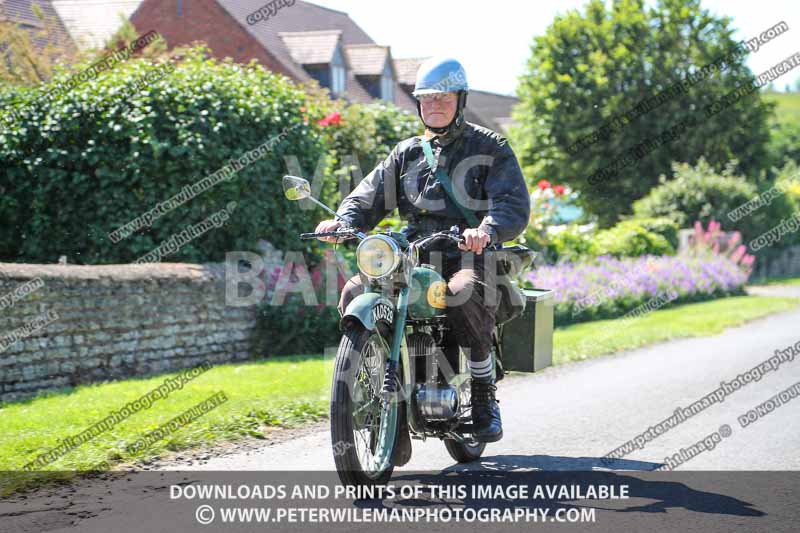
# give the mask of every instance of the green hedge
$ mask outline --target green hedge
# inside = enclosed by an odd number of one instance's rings
[[[308,213],[283,198],[280,179],[286,172],[285,156],[296,156],[304,168],[313,168],[324,151],[321,127],[305,118],[301,108],[307,104],[306,94],[287,79],[255,65],[246,66],[206,59],[203,48],[192,49],[171,71],[143,59],[133,59],[51,99],[42,96],[72,73],[62,72],[49,85],[2,92],[0,106],[22,111],[22,117],[0,133],[0,164],[5,168],[1,182],[0,215],[0,260],[26,262],[55,262],[59,255],[67,255],[70,262],[91,264],[130,262],[151,251],[173,235],[221,210],[232,201],[238,203],[230,219],[161,260],[196,262],[224,260],[225,251],[250,249],[259,238],[266,238],[281,249],[312,249],[315,244],[297,241],[296,233],[309,230]],[[226,181],[222,181],[114,245],[108,234],[226,165],[230,160],[277,138],[270,151]],[[135,86],[149,74],[152,81],[144,87]]]

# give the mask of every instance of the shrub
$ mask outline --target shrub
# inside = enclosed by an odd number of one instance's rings
[[[18,98],[26,102],[21,119],[0,135],[0,164],[6,169],[0,181],[0,221],[0,258],[13,261],[52,262],[65,253],[73,263],[116,263],[133,261],[192,224],[196,224],[233,201],[239,203],[230,220],[180,248],[165,260],[195,262],[222,261],[227,250],[250,250],[259,237],[266,237],[281,249],[316,249],[313,241],[297,241],[297,233],[308,230],[308,214],[283,198],[281,178],[286,172],[285,156],[296,156],[306,168],[315,164],[324,149],[319,126],[304,119],[301,109],[307,103],[306,94],[287,79],[255,64],[247,66],[205,58],[203,48],[193,49],[170,71],[124,99],[130,87],[160,67],[148,59],[132,59],[51,99],[41,97],[71,73],[63,71],[49,84],[34,89],[2,92],[0,107]],[[271,139],[279,139],[263,157],[142,229],[114,245],[108,234],[207,176]]]
[[[637,257],[643,255],[671,255],[675,253],[675,248],[669,239],[673,239],[677,244],[677,225],[669,220],[661,218],[623,220],[612,228],[594,233],[582,231],[575,225],[570,225],[550,238],[544,259],[553,262],[574,262],[608,254],[615,257]]]
[[[770,133],[770,139],[767,147],[769,154],[769,160],[776,166],[782,165],[789,161],[800,162],[800,123],[796,122],[782,122],[772,126]]]
[[[579,196],[569,187],[559,184],[554,185],[543,179],[538,181],[530,195],[531,210],[529,223],[519,241],[524,244],[539,246],[545,246],[549,240],[549,230],[554,226],[574,222],[581,214],[575,203]]]
[[[800,163],[793,161],[788,161],[783,167],[777,170],[776,183],[779,189],[785,193],[792,203],[795,210],[800,210]]]
[[[594,238],[595,255],[608,255],[616,257],[638,257],[644,255],[672,255],[676,252],[673,247],[665,237],[659,234],[651,232],[634,220],[621,222],[610,229],[599,231]]]
[[[549,250],[553,254],[546,259],[562,262],[575,262],[583,258],[596,256],[596,249],[591,235],[581,231],[574,225],[570,225],[565,230],[558,233],[551,238]]]
[[[304,264],[285,261],[266,274],[266,298],[258,306],[253,348],[257,356],[315,353],[322,353],[326,347],[337,346],[341,335],[338,326],[340,317],[336,305],[326,305],[326,265],[337,269],[337,261],[345,270],[337,270],[335,278],[337,302],[347,277],[352,271],[351,259],[340,255],[336,258],[332,249],[326,249],[323,260],[310,269]]]
[[[673,220],[663,217],[643,217],[621,222],[620,225],[627,224],[635,224],[642,227],[649,232],[662,236],[666,239],[673,249],[677,249],[679,241],[679,225]]]
[[[741,230],[743,239],[748,242],[775,225],[781,220],[791,215],[793,208],[790,201],[783,195],[773,200],[770,204],[737,221],[731,220],[727,215],[736,208],[755,198],[759,192],[756,186],[743,178],[732,175],[733,164],[729,165],[721,174],[716,172],[703,160],[693,167],[683,163],[674,165],[675,178],[665,182],[650,191],[648,195],[634,203],[634,212],[637,217],[665,217],[675,221],[682,228],[687,228],[696,221],[706,224],[712,220],[720,221],[724,230]],[[773,182],[764,182],[763,189],[771,187]]]
[[[370,116],[375,125],[375,159],[384,159],[399,142],[416,135],[421,135],[424,129],[419,118],[415,115],[390,104],[376,102],[364,106],[366,114]]]
[[[712,257],[718,255],[725,257],[738,266],[749,276],[752,272],[752,266],[756,257],[746,253],[747,248],[741,241],[741,235],[738,231],[726,234],[720,231],[721,226],[718,222],[711,220],[706,230],[699,221],[694,224],[694,233],[689,241],[689,245],[685,251],[686,255],[705,257]]]
[[[417,117],[391,104],[374,103],[368,104],[346,104],[340,100],[328,100],[325,92],[316,95],[319,111],[327,116],[323,119],[317,122],[324,126],[322,131],[328,159],[324,172],[326,185],[319,193],[324,202],[334,207],[343,199],[342,192],[349,193],[358,183],[365,176],[387,157],[397,143],[422,132],[421,123]]]

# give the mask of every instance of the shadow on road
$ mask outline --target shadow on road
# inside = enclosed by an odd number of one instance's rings
[[[521,484],[551,486],[576,486],[585,494],[587,487],[603,485],[614,487],[627,485],[630,499],[614,500],[591,500],[562,496],[527,501],[518,499],[500,500],[496,499],[466,498],[451,500],[450,504],[478,508],[488,505],[515,508],[522,506],[552,509],[578,507],[593,507],[619,513],[665,513],[670,509],[680,509],[691,512],[751,517],[760,517],[766,514],[751,503],[740,499],[742,493],[748,493],[745,476],[763,474],[751,472],[704,472],[692,471],[670,472],[653,472],[661,463],[618,459],[608,462],[602,458],[535,455],[497,455],[483,457],[479,462],[453,465],[437,473],[412,473],[405,475],[399,471],[394,472],[393,481],[419,483],[427,485],[489,485],[505,487]],[[442,504],[434,498],[393,500],[393,505],[425,506]],[[692,485],[717,487],[724,492],[737,493],[738,497],[692,487]],[[611,501],[612,507],[592,505],[594,501],[604,502]],[[612,470],[592,470],[609,466]],[[623,474],[613,470],[632,471]],[[654,500],[643,503],[638,500]]]

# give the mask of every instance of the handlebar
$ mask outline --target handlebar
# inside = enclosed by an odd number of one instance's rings
[[[351,238],[355,236],[356,230],[345,230],[341,231],[322,232],[316,233],[300,233],[300,240],[306,240],[313,239],[321,237],[330,237]]]
[[[464,243],[465,239],[459,233],[460,229],[456,226],[452,226],[449,230],[436,233],[424,238],[417,240],[412,243],[413,246],[418,248],[427,244],[432,241],[442,238],[446,238],[458,243]]]
[[[430,242],[442,238],[451,240],[457,243],[465,243],[464,237],[459,235],[460,229],[456,225],[447,230],[439,232],[409,243],[414,247],[424,246]],[[300,233],[300,240],[308,240],[323,237],[337,237],[342,239],[353,238],[358,235],[358,230],[347,228],[346,229],[327,232],[322,232]]]

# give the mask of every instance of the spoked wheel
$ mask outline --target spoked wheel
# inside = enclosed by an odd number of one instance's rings
[[[470,439],[462,443],[452,439],[444,439],[445,447],[452,458],[459,463],[465,463],[474,461],[480,458],[487,444]],[[469,369],[464,355],[460,352],[458,366],[460,375],[467,375],[466,380],[459,385],[459,403],[462,409],[461,418],[464,422],[471,423],[471,378],[468,377]]]
[[[331,432],[335,464],[341,482],[346,485],[371,485],[388,483],[393,470],[391,462],[397,426],[397,403],[384,404],[381,396],[387,359],[390,351],[389,344],[377,330],[369,331],[362,327],[357,326],[347,330],[341,339],[334,371],[331,405]]]

